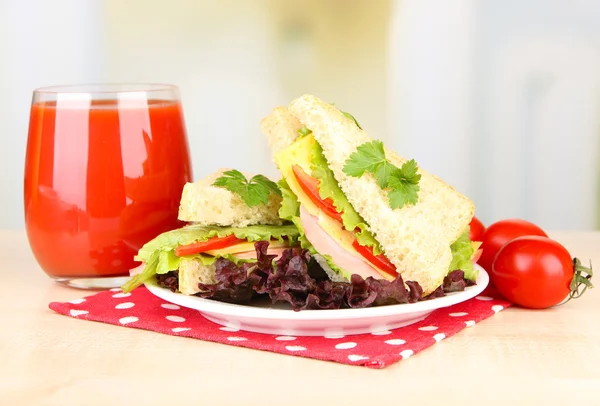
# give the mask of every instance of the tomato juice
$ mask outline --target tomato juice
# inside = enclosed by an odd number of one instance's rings
[[[179,100],[123,99],[85,100],[73,98],[60,101],[60,97],[53,101],[34,102],[31,107],[24,182],[25,223],[30,244],[37,261],[45,272],[55,278],[128,276],[128,270],[139,265],[133,258],[141,246],[162,232],[182,226],[177,217],[181,193],[185,183],[191,181],[192,173],[182,107]]]

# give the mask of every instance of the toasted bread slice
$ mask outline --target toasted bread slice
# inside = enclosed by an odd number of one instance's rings
[[[200,291],[198,287],[198,283],[208,284],[212,284],[216,283],[215,276],[215,264],[205,265],[200,261],[192,258],[182,258],[180,262],[178,275],[179,277],[179,291],[185,295],[192,295]]]
[[[249,207],[238,195],[220,187],[212,186],[215,180],[221,176],[229,169],[223,168],[196,182],[186,184],[183,189],[179,210],[179,220],[194,222],[201,225],[208,225],[239,227],[258,224],[273,225],[280,225],[284,222],[279,218],[278,212],[282,199],[273,193],[270,194],[268,204]],[[252,174],[244,173],[247,179],[252,178]]]
[[[450,246],[466,229],[473,216],[475,208],[473,202],[433,175],[422,169],[418,204],[394,210],[390,208],[387,193],[378,186],[373,176],[368,172],[359,178],[347,176],[343,171],[346,161],[359,145],[372,141],[368,134],[359,128],[337,108],[310,95],[305,95],[292,102],[288,108],[289,114],[312,131],[315,139],[320,145],[331,169],[342,190],[355,209],[367,222],[370,230],[379,242],[387,257],[395,266],[405,281],[418,281],[426,296],[441,285],[448,272],[452,256]],[[262,130],[272,143],[282,149],[289,138],[288,134],[282,135],[265,126]],[[407,160],[393,151],[385,149],[386,156],[395,166],[400,166]]]

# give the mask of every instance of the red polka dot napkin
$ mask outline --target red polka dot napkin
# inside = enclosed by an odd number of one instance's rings
[[[383,368],[425,349],[499,312],[512,304],[499,298],[489,289],[484,293],[491,296],[478,296],[465,302],[437,310],[423,320],[412,325],[390,331],[384,331],[374,334],[343,336],[309,337],[280,336],[248,332],[216,324],[204,318],[198,311],[169,303],[155,296],[144,287],[140,287],[129,293],[123,293],[119,288],[63,303],[54,301],[48,306],[56,312],[70,317],[120,326],[148,330],[170,335],[181,336],[249,348],[373,368]]]

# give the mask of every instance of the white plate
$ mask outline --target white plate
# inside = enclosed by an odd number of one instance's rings
[[[476,285],[468,287],[463,291],[451,293],[443,297],[415,303],[355,309],[319,310],[303,310],[295,313],[287,304],[272,305],[269,299],[257,301],[251,305],[240,305],[221,302],[215,300],[183,295],[158,286],[154,281],[146,283],[146,287],[155,295],[169,302],[185,307],[198,310],[205,318],[221,325],[246,331],[269,334],[299,336],[329,336],[374,333],[406,326],[422,320],[435,310],[463,302],[480,294],[489,283],[489,276],[479,265],[475,265],[479,272]]]

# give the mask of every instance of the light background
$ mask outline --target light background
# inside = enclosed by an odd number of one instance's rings
[[[0,0],[0,191],[0,228],[23,228],[22,187],[29,104],[33,88],[47,85],[107,81],[144,81],[176,83],[181,89],[196,179],[224,166],[277,176],[258,123],[275,105],[284,105],[303,93],[312,93],[353,113],[366,131],[439,176],[476,201],[478,216],[486,223],[511,216],[529,219],[548,229],[592,229],[598,227],[600,167],[600,1],[524,0],[454,0],[448,3],[432,0],[247,0],[199,1],[115,0]]]

